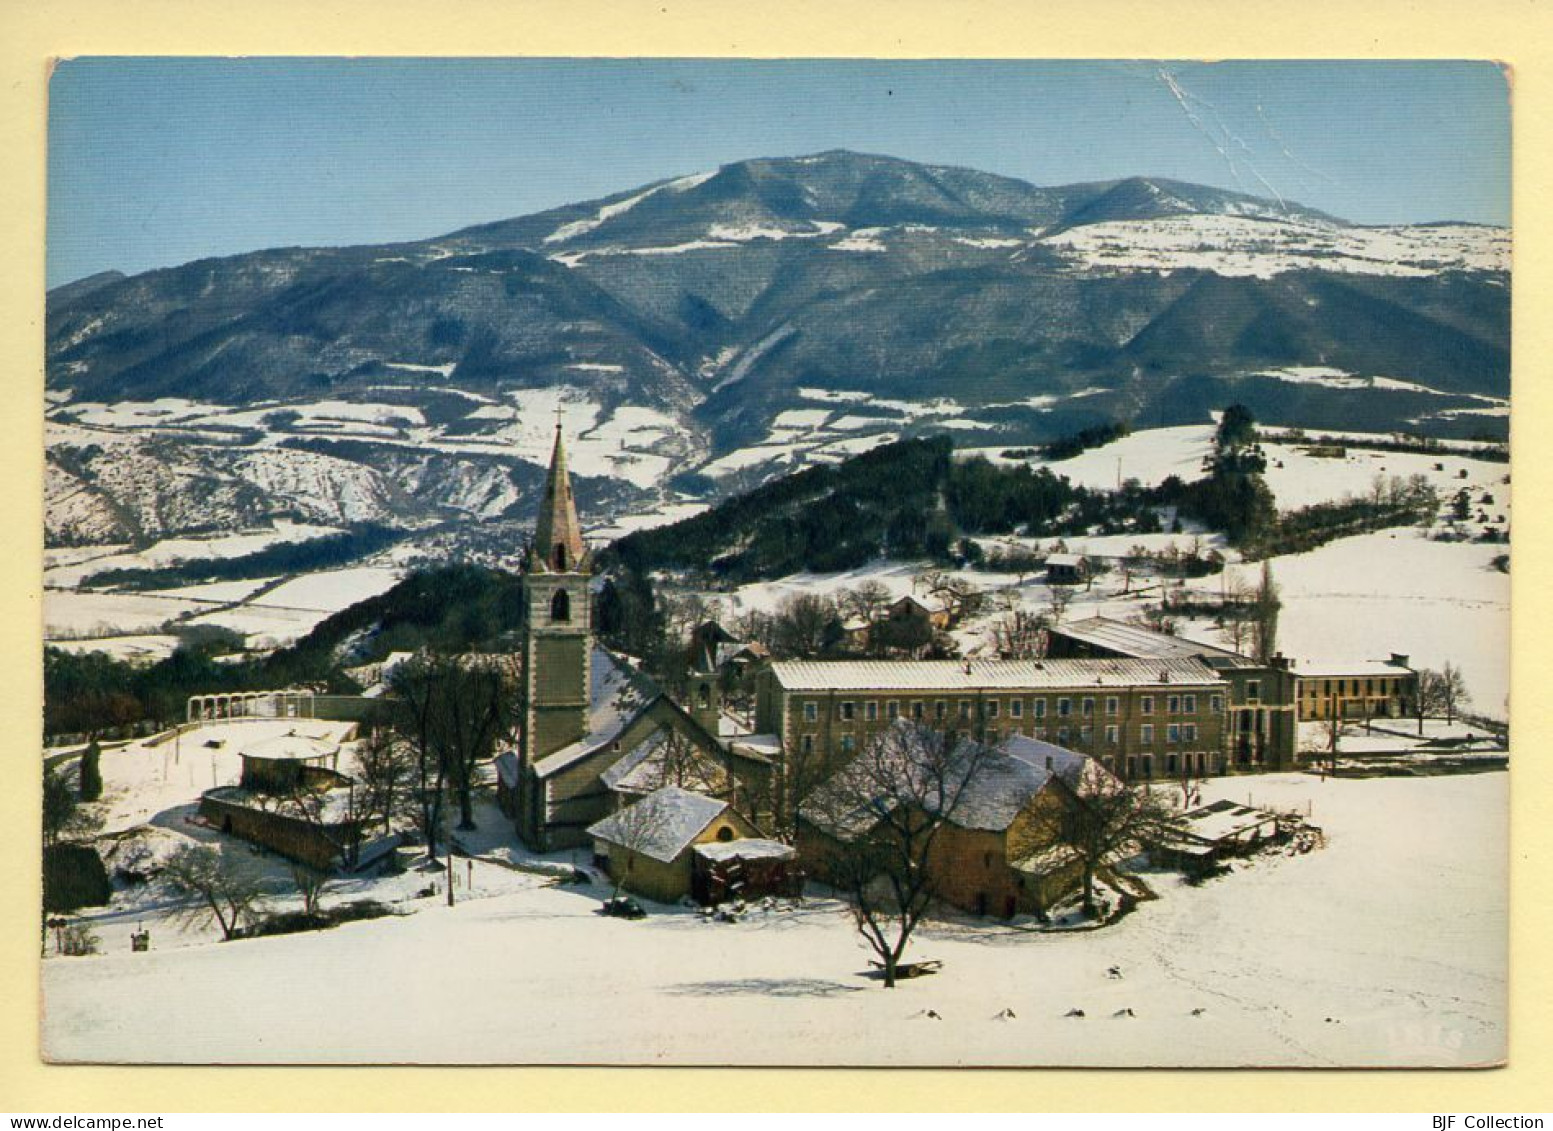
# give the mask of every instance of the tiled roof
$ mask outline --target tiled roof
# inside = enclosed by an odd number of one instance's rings
[[[1060,688],[1156,686],[1170,684],[1220,684],[1223,678],[1198,659],[1178,658],[1157,660],[1103,659],[893,661],[787,661],[771,666],[779,685],[788,691],[958,691],[965,692]]]

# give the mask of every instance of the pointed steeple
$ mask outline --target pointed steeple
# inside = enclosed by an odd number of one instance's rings
[[[558,419],[554,448],[543,491],[533,545],[533,564],[549,572],[575,572],[580,570],[586,551],[579,525],[568,471],[561,425]]]

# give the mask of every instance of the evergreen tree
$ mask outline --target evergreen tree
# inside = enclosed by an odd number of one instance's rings
[[[103,784],[100,769],[100,746],[94,737],[89,743],[81,758],[78,790],[80,801],[89,802],[98,800],[102,796]]]

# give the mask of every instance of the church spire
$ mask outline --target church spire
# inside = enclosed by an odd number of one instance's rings
[[[585,552],[573,497],[560,421],[558,415],[554,448],[543,491],[533,546],[533,555],[537,564],[550,572],[574,572],[580,568]]]

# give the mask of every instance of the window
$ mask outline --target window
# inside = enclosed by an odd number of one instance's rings
[[[1119,712],[1119,700],[1117,696],[1107,696],[1105,702],[1105,713],[1110,716],[1116,716]]]
[[[940,721],[944,720],[947,716],[947,705],[946,701],[940,700],[935,702],[935,718]]]
[[[925,704],[919,700],[911,704],[911,717],[915,720],[923,720]]]
[[[718,841],[726,843],[732,841],[735,837],[735,830],[730,826],[725,825],[718,829],[716,836]]]
[[[1196,696],[1193,694],[1188,694],[1183,697],[1183,712],[1189,714],[1195,714],[1197,709],[1196,702]]]
[[[999,717],[999,701],[992,700],[987,702],[986,706],[988,718],[995,718]]]
[[[566,623],[570,621],[570,599],[565,589],[559,589],[555,592],[551,605],[551,620],[558,623]]]
[[[801,749],[803,754],[810,755],[814,753],[815,736],[811,734],[804,734],[801,740]]]
[[[1016,718],[1023,718],[1023,713],[1024,701],[1020,699],[1010,700],[1009,708],[1011,717]]]
[[[1080,739],[1081,745],[1088,746],[1092,745],[1093,739],[1093,726],[1085,725],[1080,728]]]
[[[1166,769],[1168,774],[1172,775],[1176,774],[1178,767],[1178,756],[1174,753],[1169,753],[1166,758]]]
[[[815,702],[804,702],[803,709],[804,720],[808,722],[814,722],[818,720],[818,704]]]
[[[1154,700],[1153,696],[1142,696],[1139,701],[1140,714],[1149,715],[1153,714],[1154,706]]]
[[[868,701],[865,705],[865,720],[870,722],[878,720],[878,703],[875,701]]]
[[[1247,681],[1246,688],[1247,701],[1250,703],[1258,703],[1260,683],[1256,680]]]
[[[849,755],[853,753],[855,746],[855,741],[853,735],[843,735],[840,740],[840,750],[843,755]]]
[[[847,701],[843,701],[838,704],[839,717],[844,721],[850,721],[854,719],[855,715],[855,708],[854,703]]]
[[[1212,695],[1210,698],[1210,708],[1213,713],[1220,714],[1224,711],[1224,697],[1221,695]]]
[[[1069,728],[1065,726],[1057,729],[1057,737],[1059,744],[1066,744],[1069,740]]]
[[[1146,745],[1151,745],[1154,741],[1154,728],[1153,724],[1142,724],[1140,728],[1140,743]]]
[[[1047,711],[1047,703],[1045,699],[1035,699],[1032,705],[1033,713],[1033,717],[1037,719],[1042,719],[1046,717]]]
[[[1071,714],[1071,699],[1064,697],[1057,699],[1057,712],[1060,717],[1069,717]]]
[[[1194,723],[1184,724],[1182,733],[1185,741],[1190,742],[1195,742],[1197,738],[1198,726]]]
[[[1180,696],[1175,695],[1167,696],[1167,713],[1172,715],[1180,713]]]
[[[1119,741],[1119,727],[1115,725],[1107,725],[1105,728],[1105,740],[1107,745],[1116,745]]]
[[[958,717],[962,720],[969,720],[971,717],[971,701],[962,699],[958,703]]]
[[[896,701],[889,701],[886,706],[887,719],[894,721],[900,717],[900,704]]]
[[[1095,701],[1093,697],[1085,696],[1081,702],[1081,712],[1084,717],[1091,717],[1094,715]]]
[[[1178,743],[1180,740],[1180,733],[1181,729],[1179,724],[1172,723],[1167,725],[1167,741],[1170,743]]]

